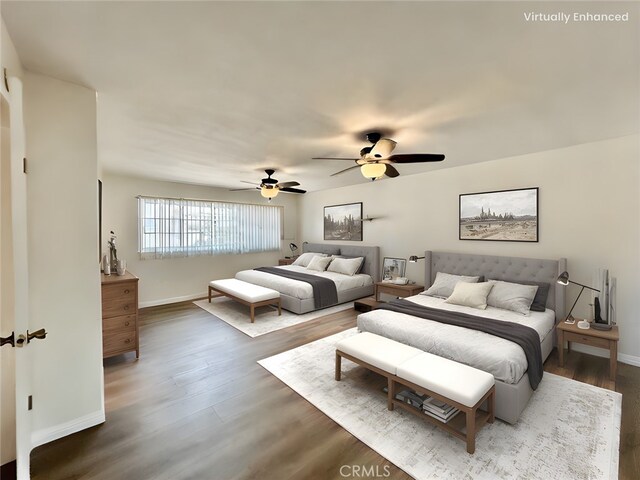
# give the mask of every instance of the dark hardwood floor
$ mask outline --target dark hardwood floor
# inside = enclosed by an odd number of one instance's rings
[[[355,326],[355,313],[349,310],[252,339],[190,303],[141,310],[141,358],[137,362],[133,353],[105,361],[106,423],[37,448],[32,453],[32,479],[246,479],[339,479],[342,465],[367,467],[387,478],[406,479],[410,477],[347,432],[257,364],[258,360]],[[623,394],[620,479],[636,479],[640,468],[640,368],[620,364],[615,388]],[[573,352],[568,357],[564,368],[557,367],[557,355],[555,350],[545,364],[545,370],[606,388],[614,388],[608,377],[608,360]]]

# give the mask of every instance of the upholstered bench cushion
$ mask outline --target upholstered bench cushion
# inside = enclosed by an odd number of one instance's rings
[[[469,366],[422,351],[420,355],[409,358],[397,367],[397,376],[408,381],[469,407],[473,407],[494,385],[495,381],[493,375]]]
[[[364,332],[345,339],[339,342],[336,347],[339,351],[361,360],[384,371],[395,375],[397,366],[411,358],[423,353],[423,351],[369,332]]]
[[[209,285],[216,290],[227,293],[250,303],[255,303],[281,297],[278,291],[252,284],[236,279],[223,279],[221,280],[210,281]]]

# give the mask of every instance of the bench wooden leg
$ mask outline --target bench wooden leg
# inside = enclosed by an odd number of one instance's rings
[[[495,417],[495,387],[494,387],[488,399],[488,410],[489,416],[487,422],[490,423],[494,423]]]
[[[280,317],[282,312],[281,305],[281,301],[279,297],[278,299],[278,304],[277,302],[278,308],[278,314]]]
[[[467,453],[473,454],[475,450],[475,438],[476,434],[475,427],[475,419],[476,411],[473,409],[469,409],[471,410],[466,411],[466,433]]]
[[[396,384],[392,377],[388,377],[388,395],[387,402],[388,410],[392,411],[394,408],[393,400],[395,397],[395,386]]]
[[[335,361],[335,380],[340,382],[341,378],[341,358],[342,358],[338,352],[336,352]]]
[[[255,319],[255,307],[252,303],[250,306],[250,315],[251,323],[254,323]]]
[[[208,288],[208,302],[211,303],[212,297],[212,288],[210,285]]]

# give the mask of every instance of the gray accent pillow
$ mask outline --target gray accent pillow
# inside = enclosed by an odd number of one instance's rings
[[[550,285],[550,284],[546,282],[526,281],[515,281],[507,279],[488,279],[491,280],[499,280],[512,283],[518,283],[524,285],[534,285],[539,286],[535,296],[530,308],[531,311],[542,312],[546,311],[546,307]]]
[[[364,259],[363,257],[345,258],[347,257],[332,257],[331,263],[328,265],[327,271],[353,276],[361,270]]]
[[[487,306],[487,300],[494,285],[489,282],[476,283],[458,282],[455,286],[452,294],[444,301],[447,303],[485,310]]]
[[[485,283],[494,285],[487,299],[487,304],[494,307],[512,311],[525,315],[529,315],[530,307],[538,289],[538,285],[526,285],[495,280],[491,280]]]
[[[308,266],[311,261],[315,256],[326,257],[327,257],[327,254],[311,252],[307,252],[300,255],[293,263],[293,265],[295,265],[303,267],[308,267]]]
[[[448,298],[453,292],[455,287],[458,282],[472,283],[476,283],[480,280],[480,276],[471,276],[455,275],[442,272],[437,272],[436,277],[432,285],[429,289],[422,293],[424,295]]]
[[[312,258],[307,267],[308,269],[318,271],[325,271],[333,259],[330,257],[317,255]]]

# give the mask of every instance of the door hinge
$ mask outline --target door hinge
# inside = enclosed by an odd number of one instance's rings
[[[32,410],[33,406],[33,400],[32,395],[29,395],[28,398],[28,409],[29,411]]]
[[[27,174],[27,159],[25,158],[23,158],[23,173]]]

